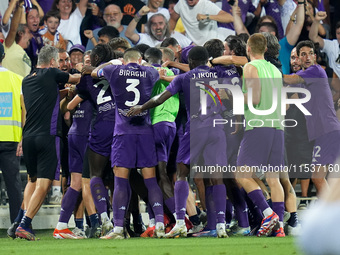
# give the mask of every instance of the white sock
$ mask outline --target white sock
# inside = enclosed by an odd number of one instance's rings
[[[273,210],[269,207],[263,211],[263,214],[265,218],[269,216],[273,213]]]
[[[59,186],[52,186],[52,196],[55,196],[60,194],[61,192],[61,187]]]
[[[283,222],[281,221],[279,221],[280,228],[283,228]]]
[[[104,223],[106,221],[110,221],[109,216],[108,218],[107,212],[104,212],[100,214],[102,223]]]
[[[149,227],[154,227],[155,225],[155,218],[151,218],[153,219],[150,219],[149,223]]]
[[[185,224],[185,220],[176,220],[176,225],[177,225],[181,226]]]
[[[123,233],[123,227],[121,227],[115,226],[114,229],[114,233],[118,233],[119,234]]]
[[[164,229],[164,223],[162,222],[157,222],[156,224],[156,228],[157,230],[161,228]]]
[[[56,228],[57,230],[61,230],[66,229],[68,228],[68,224],[63,222],[58,222]]]

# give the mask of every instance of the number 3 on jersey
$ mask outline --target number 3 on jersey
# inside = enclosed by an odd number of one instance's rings
[[[132,107],[138,104],[140,99],[140,93],[138,89],[136,87],[140,84],[140,80],[138,79],[128,79],[126,80],[127,84],[131,84],[127,86],[126,89],[128,92],[132,92],[136,95],[135,96],[133,101],[125,101],[125,105],[131,107]]]

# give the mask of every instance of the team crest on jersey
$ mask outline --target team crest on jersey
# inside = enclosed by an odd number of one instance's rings
[[[22,60],[23,60],[24,64],[25,62],[30,68],[31,66],[31,61],[27,54],[25,53]]]

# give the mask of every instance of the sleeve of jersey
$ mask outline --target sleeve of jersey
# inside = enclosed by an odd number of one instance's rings
[[[113,71],[118,67],[115,65],[109,65],[107,66],[106,66],[98,71],[97,75],[99,76],[97,77],[105,77],[109,82],[111,79],[111,78]]]
[[[69,79],[69,73],[64,72],[56,68],[53,68],[53,72],[55,72],[55,81],[58,83],[67,83]]]
[[[334,49],[333,44],[332,46],[332,41],[330,40],[324,39],[324,46],[322,50],[327,54],[331,54],[331,53]]]
[[[305,70],[303,71],[298,71],[296,74],[303,78],[308,85],[308,80],[314,78],[323,78],[320,74],[320,70],[317,65],[312,65],[314,66],[311,66]]]
[[[180,75],[176,77],[169,85],[166,89],[168,91],[173,95],[177,94],[178,92],[182,90],[182,80],[183,75]]]
[[[174,10],[177,14],[180,14],[180,9],[181,5],[180,7],[181,1],[177,1],[179,2],[175,5]]]
[[[159,75],[158,71],[154,68],[149,68],[150,72],[152,76],[152,83],[155,84],[159,79]]]

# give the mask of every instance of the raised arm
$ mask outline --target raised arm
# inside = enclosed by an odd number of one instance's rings
[[[301,33],[302,28],[303,28],[305,17],[305,7],[303,3],[301,5],[301,2],[298,2],[298,4],[296,12],[296,23],[293,23],[290,28],[286,35],[287,40],[290,45],[295,45],[297,42]]]
[[[88,7],[88,0],[79,0],[77,4],[76,4],[82,15],[84,18],[87,9]]]
[[[135,34],[136,27],[142,16],[147,15],[148,12],[149,14],[150,8],[145,5],[136,13],[134,17],[129,24],[126,30],[125,35],[128,38],[135,44],[139,41],[140,37],[136,32]]]
[[[249,35],[249,33],[242,20],[241,15],[241,10],[239,6],[238,5],[238,0],[236,0],[233,6],[232,7],[232,13],[234,21],[233,20],[234,28],[234,29],[237,35],[243,33],[245,33]],[[260,3],[259,4],[260,6]]]
[[[39,4],[36,0],[31,0],[32,4],[36,6],[37,6],[38,10],[39,16],[41,19],[44,17],[44,12],[40,5]]]
[[[324,46],[324,39],[320,37],[318,33],[319,29],[320,21],[325,19],[327,16],[326,12],[321,11],[317,13],[316,12],[315,18],[310,29],[309,34],[309,39],[313,41],[315,43],[319,43],[319,44],[322,50]]]
[[[11,15],[16,6],[16,4],[20,1],[18,0],[11,0],[9,3],[9,5],[4,14],[3,17],[2,21],[3,25],[6,25],[9,21]]]
[[[21,18],[23,7],[22,9],[23,3],[24,2],[19,2],[21,3],[17,5],[13,18],[12,18],[9,32],[5,40],[5,44],[7,48],[11,47],[15,40],[16,35],[19,24]]]

